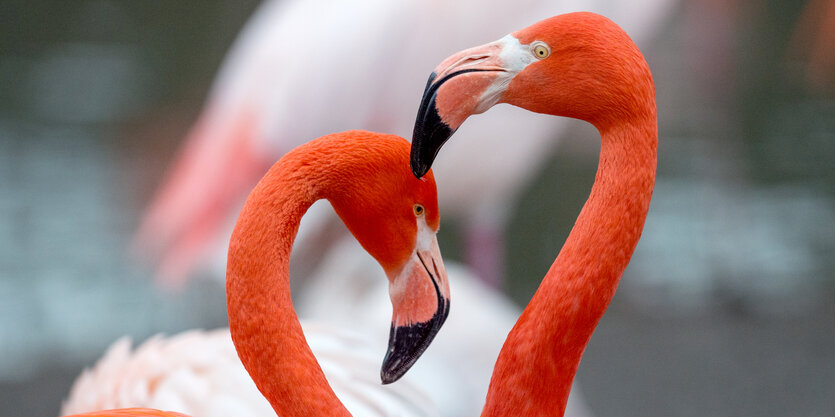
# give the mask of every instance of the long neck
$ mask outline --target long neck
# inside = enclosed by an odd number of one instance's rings
[[[609,304],[641,234],[654,185],[656,164],[657,128],[654,111],[644,122],[617,125],[601,130],[601,152],[597,176],[590,195],[561,251],[507,339],[496,364],[482,416],[512,416],[563,415],[572,382],[582,355],[593,331]]]
[[[289,282],[289,257],[302,215],[316,199],[307,184],[292,178],[303,168],[278,162],[252,192],[241,213],[230,243],[227,271],[227,305],[231,334],[240,358],[258,388],[271,404],[276,413],[282,417],[303,416],[346,416],[350,415],[334,394],[307,343],[291,301]]]

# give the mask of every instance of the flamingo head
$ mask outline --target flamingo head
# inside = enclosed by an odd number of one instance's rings
[[[386,141],[387,146],[366,147],[361,164],[353,171],[349,182],[337,188],[352,192],[337,193],[328,197],[335,210],[357,240],[383,266],[390,283],[389,290],[393,311],[389,345],[381,371],[382,382],[389,383],[396,381],[410,368],[429,345],[449,314],[449,285],[436,236],[439,226],[439,216],[436,186],[432,172],[418,180],[408,169],[409,143],[400,137]]]
[[[535,112],[575,118],[587,121],[601,128],[615,120],[621,120],[630,109],[647,107],[629,105],[635,100],[648,99],[640,95],[647,89],[633,87],[638,83],[653,83],[648,68],[635,44],[620,27],[605,17],[590,12],[579,12],[552,17],[490,43],[459,52],[442,61],[429,78],[419,110],[413,135],[410,163],[414,174],[419,177],[428,171],[442,145],[470,115],[482,113],[498,103],[507,103]]]

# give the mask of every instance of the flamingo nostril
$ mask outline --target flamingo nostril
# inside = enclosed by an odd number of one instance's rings
[[[471,56],[466,58],[462,64],[463,65],[474,65],[482,62],[488,59],[490,55],[479,55],[477,56]]]

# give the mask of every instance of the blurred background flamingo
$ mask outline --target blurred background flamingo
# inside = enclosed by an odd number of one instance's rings
[[[644,235],[613,304],[592,340],[577,376],[595,416],[704,414],[751,415],[789,414],[827,415],[832,406],[833,351],[832,321],[835,233],[824,225],[834,222],[832,163],[835,111],[830,90],[806,87],[807,58],[788,53],[793,32],[809,27],[799,18],[808,1],[707,0],[676,3],[651,36],[640,42],[656,75],[661,135],[658,184]],[[5,414],[56,415],[70,384],[84,366],[90,366],[115,339],[127,333],[138,342],[155,333],[225,326],[222,289],[211,281],[186,286],[178,295],[159,293],[149,284],[151,272],[126,261],[122,255],[140,217],[181,141],[195,121],[218,66],[246,20],[262,2],[255,0],[184,0],[177,2],[133,2],[122,0],[85,0],[62,2],[8,0],[3,5],[4,36],[0,50],[0,190],[0,206],[0,364],[0,406]],[[560,147],[521,189],[507,211],[506,291],[517,303],[525,303],[553,258],[551,248],[559,246],[587,195],[596,159],[595,132],[581,124],[568,122],[556,129]],[[464,243],[462,222],[445,216],[443,249],[451,256]],[[438,59],[470,43],[462,42],[438,53]],[[457,143],[472,145],[461,130]],[[314,268],[298,260],[296,268]],[[497,30],[494,38],[515,27]]]
[[[217,266],[243,195],[277,157],[308,139],[332,132],[358,128],[409,136],[416,110],[414,100],[421,95],[429,64],[443,57],[451,47],[476,43],[540,19],[572,10],[588,10],[606,14],[626,28],[638,42],[647,42],[668,15],[674,0],[653,0],[629,7],[603,0],[578,0],[558,2],[527,0],[521,3],[498,2],[486,7],[482,2],[458,3],[453,7],[429,1],[390,2],[379,0],[346,3],[326,0],[303,1],[272,0],[262,3],[239,36],[223,63],[204,108],[143,220],[138,236],[139,249],[158,257],[158,276],[167,286],[179,286],[200,267]],[[452,145],[437,167],[445,217],[462,224],[465,260],[488,283],[498,285],[503,274],[504,232],[509,210],[519,193],[551,154],[566,123],[533,116],[506,107],[500,115],[478,121],[459,132],[461,141],[479,146]],[[511,137],[526,138],[500,154],[491,151],[493,144],[506,142]],[[307,235],[323,233],[317,226],[334,224],[325,218],[309,222]],[[498,169],[503,175],[489,175],[490,169]],[[212,275],[221,277],[222,263]],[[483,16],[472,13],[484,9]],[[318,240],[315,251],[322,251]]]

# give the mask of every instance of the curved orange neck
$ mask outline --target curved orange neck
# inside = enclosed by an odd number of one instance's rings
[[[227,305],[231,334],[240,358],[258,388],[271,404],[276,413],[282,417],[303,416],[350,416],[348,412],[334,394],[307,343],[290,298],[289,275],[289,257],[302,215],[320,197],[317,190],[324,178],[309,179],[318,168],[299,158],[286,158],[273,166],[250,195],[241,213],[230,243],[227,271]]]
[[[512,416],[563,415],[572,382],[582,355],[593,331],[609,304],[641,234],[655,181],[657,134],[654,100],[651,100],[652,110],[645,121],[611,125],[601,129],[601,154],[595,182],[590,195],[562,249],[527,307],[506,340],[495,367],[482,416]]]

